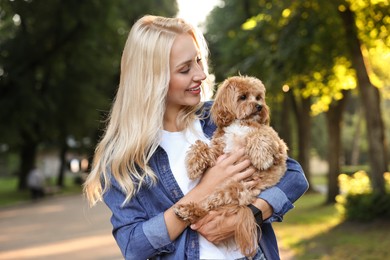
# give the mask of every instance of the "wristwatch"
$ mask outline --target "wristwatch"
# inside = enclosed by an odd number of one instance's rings
[[[257,224],[260,226],[263,224],[263,215],[261,210],[252,204],[250,204],[247,206],[251,209],[254,216]]]

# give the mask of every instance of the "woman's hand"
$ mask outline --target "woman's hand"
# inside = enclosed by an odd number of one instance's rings
[[[213,191],[216,187],[225,182],[230,180],[239,181],[247,179],[255,172],[255,168],[251,164],[250,160],[245,156],[245,149],[243,148],[231,154],[225,154],[221,156],[217,159],[216,165],[208,169],[203,176],[198,185],[199,187],[208,191],[209,192]],[[249,181],[246,183],[248,187],[253,186],[255,182]]]
[[[217,211],[211,211],[204,217],[197,222],[191,225],[190,228],[198,232],[209,241],[215,244],[217,244],[233,236],[235,228],[239,220],[236,214],[228,216],[223,216]],[[223,223],[223,225],[217,224],[219,223]]]
[[[240,220],[238,216],[235,214],[227,216],[220,212],[219,213],[217,208],[215,211],[211,211],[204,217],[197,222],[191,225],[190,228],[198,232],[209,241],[215,244],[217,244],[233,236],[236,227]],[[273,210],[271,206],[263,199],[257,198],[253,204],[261,210],[263,214],[263,220],[267,219],[273,214]]]

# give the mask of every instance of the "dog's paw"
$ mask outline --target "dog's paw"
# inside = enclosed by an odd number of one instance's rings
[[[272,166],[275,162],[275,157],[274,155],[278,153],[279,145],[277,141],[274,136],[268,133],[257,132],[252,135],[248,137],[246,151],[252,163],[257,169],[262,170],[266,170]]]
[[[186,211],[186,206],[181,204],[180,205],[176,205],[173,209],[176,216],[185,221],[188,221],[189,216],[188,211],[187,209]]]
[[[181,219],[192,224],[193,223],[197,222],[200,218],[204,217],[207,213],[207,211],[199,207],[197,204],[193,203],[190,203],[186,204],[182,204],[176,205],[173,209],[176,215]]]
[[[207,143],[197,140],[190,148],[190,149],[187,154],[186,161],[186,162],[188,173],[189,178],[192,180],[196,179],[202,176],[205,170],[210,167],[211,164],[210,149]]]
[[[275,150],[272,146],[266,146],[248,145],[247,148],[247,152],[250,159],[253,165],[259,170],[265,170],[271,167],[274,163],[274,155],[273,157]],[[261,139],[257,141],[261,142]]]

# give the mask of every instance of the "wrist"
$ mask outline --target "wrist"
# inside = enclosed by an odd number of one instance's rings
[[[257,224],[260,226],[263,224],[263,212],[258,208],[252,204],[249,204],[248,206],[251,210],[253,214]]]
[[[262,211],[263,217],[264,220],[270,218],[273,214],[273,209],[271,205],[266,201],[260,198],[257,198],[252,204],[256,207]]]

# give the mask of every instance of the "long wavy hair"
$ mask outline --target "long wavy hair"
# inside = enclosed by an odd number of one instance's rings
[[[202,34],[190,24],[179,18],[174,18],[146,15],[139,19],[132,27],[129,34],[122,54],[120,82],[107,122],[107,126],[103,137],[96,148],[91,171],[84,185],[84,192],[91,206],[102,199],[103,194],[109,189],[111,182],[111,173],[126,195],[125,204],[144,185],[154,185],[157,180],[156,175],[148,165],[149,160],[159,145],[160,139],[160,131],[163,127],[163,122],[170,79],[170,50],[177,35],[188,33],[193,37],[202,57],[204,72],[208,75],[207,57],[209,53],[206,42]],[[177,119],[178,126],[182,129],[187,128],[196,117],[196,111],[200,109],[201,103],[196,106],[183,108]],[[202,84],[203,89],[209,83],[207,79]]]

